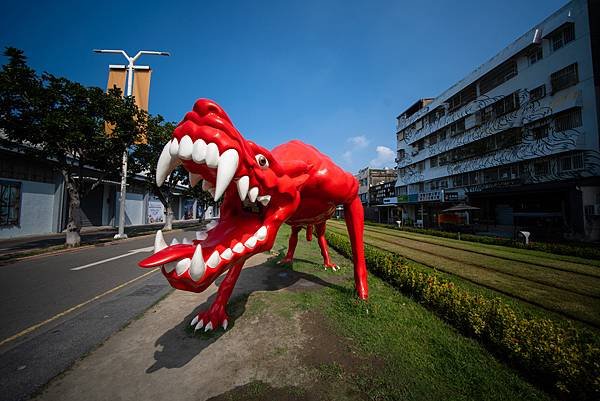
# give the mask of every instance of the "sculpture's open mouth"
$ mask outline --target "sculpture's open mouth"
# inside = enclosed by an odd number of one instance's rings
[[[202,180],[203,189],[210,192],[216,201],[224,197],[219,221],[211,221],[204,231],[197,232],[194,240],[183,239],[180,244],[176,240],[168,247],[160,231],[156,233],[154,254],[139,263],[140,267],[151,267],[162,266],[162,271],[173,287],[189,291],[200,292],[209,286],[217,277],[234,264],[242,262],[251,255],[270,249],[282,221],[277,212],[281,208],[274,205],[288,202],[290,194],[278,191],[276,180],[270,180],[265,170],[269,167],[269,160],[265,155],[256,153],[255,145],[246,141],[233,126],[225,113],[215,103],[199,102],[194,109],[174,131],[172,140],[165,145],[157,166],[157,183],[159,187],[165,179],[179,164],[183,164],[190,174],[191,186]]]

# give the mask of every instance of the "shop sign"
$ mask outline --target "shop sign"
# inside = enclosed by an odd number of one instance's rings
[[[420,202],[435,201],[439,201],[444,198],[443,197],[443,191],[432,191],[434,192],[419,193],[418,196],[418,201]]]
[[[398,202],[398,197],[386,197],[388,198],[383,198],[383,204],[397,204]]]

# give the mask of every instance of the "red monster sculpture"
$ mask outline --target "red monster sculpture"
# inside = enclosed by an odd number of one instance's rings
[[[174,288],[200,293],[213,283],[217,277],[229,270],[219,287],[216,299],[207,311],[199,313],[190,323],[197,329],[204,327],[206,331],[220,327],[227,328],[228,318],[225,308],[244,263],[250,256],[272,249],[279,227],[284,223],[291,225],[290,251],[284,260],[291,261],[300,228],[314,225],[326,267],[335,267],[330,261],[324,236],[326,220],[332,216],[338,204],[344,205],[345,217],[353,252],[355,286],[359,298],[366,299],[368,292],[363,245],[363,207],[357,195],[358,182],[352,175],[344,171],[314,147],[295,140],[279,146],[270,151],[242,137],[221,107],[211,100],[200,99],[173,132],[173,139],[165,145],[157,165],[156,180],[159,187],[172,170],[181,164],[189,171],[191,186],[203,179],[202,188],[212,193],[216,201],[224,195],[219,222],[213,221],[191,242],[167,246],[160,230],[156,234],[154,254],[138,264],[145,268],[162,266],[162,272]]]

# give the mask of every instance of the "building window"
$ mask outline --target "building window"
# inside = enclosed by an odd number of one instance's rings
[[[448,99],[447,102],[449,106],[449,111],[451,112],[456,110],[472,101],[476,99],[477,95],[476,86],[475,84],[471,84],[453,96]]]
[[[498,170],[497,168],[493,168],[484,171],[484,181],[485,183],[494,182],[498,181]]]
[[[438,140],[437,135],[435,132],[433,135],[429,136],[428,140],[429,144],[429,146],[435,145],[436,144]]]
[[[561,48],[568,43],[575,39],[574,23],[567,23],[564,27],[556,31],[550,38],[551,42],[552,50],[555,51]]]
[[[555,115],[554,119],[555,131],[560,132],[578,127],[580,127],[582,124],[581,108],[578,107],[567,110]]]
[[[402,141],[403,139],[404,141],[405,135],[404,131],[401,131],[397,133],[397,141]]]
[[[439,157],[435,156],[431,158],[430,159],[430,168],[437,167],[438,165],[438,158]]]
[[[517,92],[514,92],[498,101],[493,104],[493,112],[495,117],[497,117],[518,109],[520,107],[520,103],[519,98]]]
[[[532,65],[543,59],[543,51],[542,46],[537,46],[529,53],[529,57],[528,55],[530,65]]]
[[[401,149],[397,151],[397,161],[400,161],[404,159],[405,157],[405,150],[403,149]]]
[[[571,171],[583,169],[584,164],[583,161],[583,153],[577,153],[570,155],[560,158],[560,170],[565,172],[567,171]]]
[[[543,176],[548,174],[550,170],[549,162],[548,160],[544,160],[542,161],[538,161],[534,163],[534,172],[535,176]]]
[[[505,82],[514,77],[518,74],[517,65],[515,60],[508,60],[485,75],[479,82],[480,94],[484,94]]]
[[[21,183],[1,181],[0,184],[0,226],[11,226],[19,224],[20,210],[21,187]]]
[[[550,122],[547,118],[543,118],[526,125],[526,127],[530,134],[533,139],[537,140],[547,138],[550,131]]]
[[[425,192],[425,186],[424,182],[419,182],[419,192]]]
[[[447,135],[446,134],[446,129],[443,129],[438,132],[438,140],[441,141],[445,140]]]
[[[543,84],[529,91],[529,100],[531,101],[535,101],[545,97],[546,94],[545,85]]]
[[[465,131],[465,118],[461,118],[461,119],[449,125],[450,136],[454,136],[459,135]]]
[[[551,79],[552,95],[559,91],[574,85],[578,83],[578,72],[577,63],[574,63],[562,69],[551,74]]]

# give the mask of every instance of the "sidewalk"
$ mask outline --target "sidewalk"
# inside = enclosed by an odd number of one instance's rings
[[[300,355],[305,354],[314,342],[306,333],[306,323],[295,317],[282,317],[262,303],[251,301],[258,291],[297,291],[303,288],[314,288],[319,285],[292,271],[263,264],[271,255],[263,253],[254,256],[248,260],[236,285],[229,309],[231,322],[227,331],[219,330],[209,334],[192,334],[188,324],[198,311],[206,309],[215,298],[216,287],[214,283],[204,292],[199,294],[182,291],[175,291],[121,331],[115,334],[96,350],[78,362],[70,369],[50,382],[34,400],[88,401],[99,400],[205,400],[257,380],[276,386],[305,384],[311,380],[304,372]]]
[[[65,242],[65,233],[53,233],[51,234],[26,236],[22,237],[6,239],[0,239],[0,259],[33,253],[39,253],[45,249],[49,250],[62,247]],[[86,245],[111,240],[118,231],[118,229],[111,226],[104,226],[102,227],[84,227],[81,231],[81,244]],[[165,223],[130,226],[125,228],[125,232],[129,237],[133,237],[152,233],[161,228]],[[182,229],[189,228],[203,224],[196,219],[192,220],[181,220],[173,222],[173,229]]]

